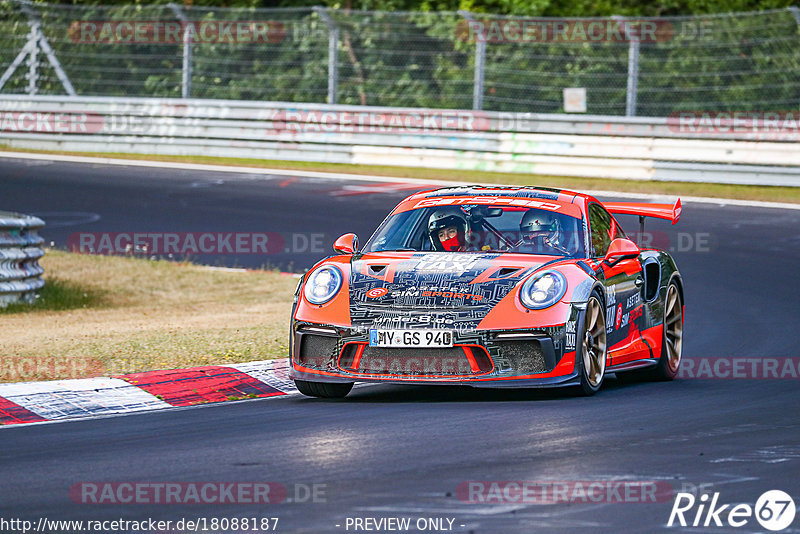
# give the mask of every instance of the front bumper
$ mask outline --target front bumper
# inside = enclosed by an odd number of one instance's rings
[[[552,327],[517,330],[475,330],[455,333],[453,349],[390,349],[370,347],[368,343],[369,329],[362,327],[343,327],[298,321],[293,321],[290,343],[290,377],[294,379],[322,382],[373,382],[468,385],[476,387],[540,387],[569,385],[577,382],[575,358],[574,316],[566,324]]]

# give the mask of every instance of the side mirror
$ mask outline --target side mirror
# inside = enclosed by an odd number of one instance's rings
[[[352,233],[348,233],[337,238],[333,245],[334,251],[344,254],[351,254],[355,253],[358,247],[358,239],[356,234]]]
[[[630,259],[638,257],[640,253],[639,247],[632,240],[621,238],[617,238],[612,241],[608,249],[604,259],[609,265],[613,265],[624,259]]]

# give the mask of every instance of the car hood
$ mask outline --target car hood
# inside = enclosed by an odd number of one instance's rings
[[[545,264],[562,258],[518,254],[425,252],[381,252],[354,257],[351,266],[350,293],[351,309],[356,315],[362,310],[381,310],[385,312],[428,312],[438,310],[487,310],[507,295],[520,281]]]

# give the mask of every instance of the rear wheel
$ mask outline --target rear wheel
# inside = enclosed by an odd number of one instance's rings
[[[656,366],[641,370],[630,371],[617,374],[617,378],[624,382],[630,382],[646,380],[672,380],[677,376],[681,360],[683,327],[684,321],[682,300],[676,281],[671,281],[668,286],[664,303],[664,316],[661,353]]]
[[[576,355],[577,364],[580,368],[580,391],[583,395],[590,396],[597,392],[602,385],[605,373],[607,354],[606,331],[606,323],[603,308],[598,297],[593,293],[588,299]]]
[[[654,374],[656,378],[664,380],[671,380],[677,376],[681,360],[682,350],[682,341],[684,321],[682,299],[676,283],[672,280],[668,287],[665,301],[664,324],[661,355]]]
[[[315,382],[300,380],[295,380],[295,384],[298,390],[303,394],[307,396],[325,398],[344,398],[351,390],[354,383],[331,383]]]

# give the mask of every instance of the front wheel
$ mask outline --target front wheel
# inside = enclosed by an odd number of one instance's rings
[[[576,358],[580,371],[580,392],[586,396],[591,396],[601,388],[605,373],[607,354],[606,331],[606,323],[603,308],[598,297],[593,293],[587,301],[587,305],[580,334],[578,347],[576,351]]]
[[[295,384],[298,390],[301,393],[307,396],[323,398],[344,398],[351,390],[354,383],[328,383],[299,380],[295,380]]]

